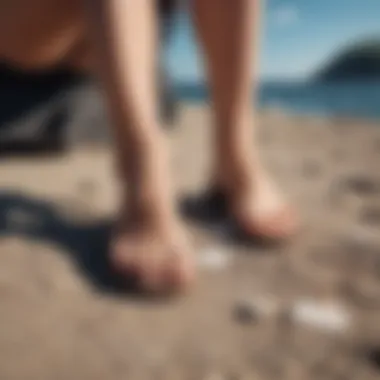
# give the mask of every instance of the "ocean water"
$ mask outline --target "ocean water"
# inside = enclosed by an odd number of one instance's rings
[[[356,117],[380,120],[380,81],[328,83],[321,83],[305,82],[301,83],[283,82],[270,82],[264,83],[259,86],[259,105],[262,107],[269,107],[279,109],[299,114],[347,117]],[[176,95],[181,99],[190,102],[204,102],[208,97],[208,92],[205,86],[197,84],[175,84]]]

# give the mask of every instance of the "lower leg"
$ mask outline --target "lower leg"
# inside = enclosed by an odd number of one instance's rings
[[[186,242],[175,211],[174,199],[169,170],[168,150],[158,122],[156,94],[156,20],[153,0],[126,1],[122,0],[88,0],[88,6],[94,45],[97,45],[96,59],[99,75],[107,97],[114,127],[119,169],[124,188],[128,185],[125,202],[129,207],[128,214],[129,224],[126,223],[126,211],[123,204],[119,231],[116,237],[112,257],[118,265],[130,271],[135,270],[145,286],[158,290],[171,285],[184,285],[190,279],[191,269],[188,260]]]
[[[255,86],[255,64],[252,52],[257,52],[259,11],[259,0],[253,0],[193,0],[194,8],[194,17],[200,39],[203,43],[207,69],[211,87],[213,105],[215,112],[215,151],[216,155],[215,170],[215,181],[228,194],[229,202],[237,220],[243,228],[253,233],[260,232],[263,220],[269,220],[268,227],[273,230],[273,221],[278,219],[281,226],[277,223],[274,234],[284,235],[294,229],[294,222],[286,215],[284,220],[284,204],[263,167],[256,148],[252,142],[255,138],[252,128],[255,124],[254,111],[252,105],[252,85]]]

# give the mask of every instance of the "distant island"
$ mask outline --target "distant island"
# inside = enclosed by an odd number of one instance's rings
[[[380,79],[380,39],[375,40],[369,40],[358,43],[347,48],[336,56],[313,77],[318,81],[369,80]]]

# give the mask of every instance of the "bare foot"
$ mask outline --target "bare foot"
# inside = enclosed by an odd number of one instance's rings
[[[282,241],[294,235],[298,228],[297,218],[292,209],[277,189],[275,185],[265,173],[256,171],[250,168],[250,170],[242,171],[231,171],[230,175],[223,174],[223,180],[219,186],[226,196],[230,215],[234,218],[240,230],[249,237],[271,242]],[[239,178],[237,178],[235,173],[239,173]]]
[[[133,222],[119,223],[119,227],[114,235],[111,247],[111,261],[115,270],[124,277],[132,279],[136,282],[139,291],[157,294],[179,292],[187,289],[194,279],[194,269],[193,256],[186,236],[180,222],[146,223]]]

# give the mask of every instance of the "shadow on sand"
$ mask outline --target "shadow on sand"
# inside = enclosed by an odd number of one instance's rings
[[[65,208],[59,203],[46,201],[21,192],[13,191],[2,191],[0,195],[0,237],[17,237],[31,239],[41,242],[47,242],[56,244],[68,254],[82,274],[89,280],[96,290],[117,295],[127,294],[131,296],[146,297],[137,291],[138,287],[135,279],[131,276],[122,278],[113,271],[107,256],[112,227],[112,220],[94,220],[90,222],[77,221],[64,215]],[[186,215],[194,222],[201,223],[205,226],[210,226],[211,223],[217,224],[218,214]],[[195,208],[199,207],[204,209],[204,203],[193,204],[192,212],[196,212]],[[184,206],[182,212],[190,212]]]
[[[48,242],[56,244],[61,247],[75,263],[80,271],[98,290],[115,294],[128,293],[132,295],[136,292],[134,284],[123,281],[113,272],[107,259],[107,254],[111,228],[111,222],[106,220],[89,223],[75,222],[65,217],[60,210],[59,204],[41,200],[21,193],[11,192],[0,192],[0,236],[5,237],[13,236],[31,239],[41,242]]]

